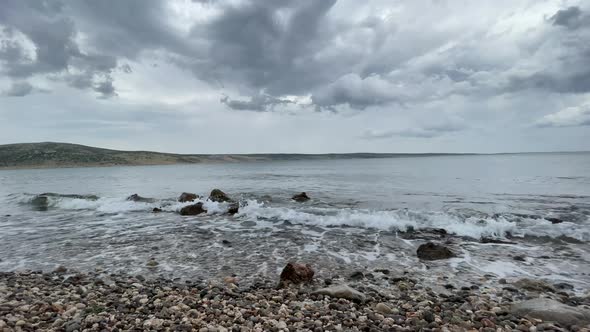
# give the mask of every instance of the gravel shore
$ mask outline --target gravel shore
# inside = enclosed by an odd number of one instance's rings
[[[372,271],[371,278],[380,279],[379,287],[360,272],[353,279],[337,280],[316,278],[312,283],[277,289],[277,280],[259,280],[247,286],[241,285],[239,279],[231,277],[216,281],[190,281],[155,279],[120,274],[92,273],[78,273],[61,268],[51,273],[25,271],[0,273],[0,331],[248,331],[510,331],[589,331],[585,326],[565,326],[529,317],[522,317],[513,313],[512,303],[531,298],[548,297],[571,306],[584,307],[590,303],[590,299],[535,282],[510,284],[496,288],[472,285],[458,289],[449,287],[434,290],[407,275],[395,275],[387,271]],[[318,294],[315,290],[341,284],[351,286],[338,294],[328,295],[329,291]]]

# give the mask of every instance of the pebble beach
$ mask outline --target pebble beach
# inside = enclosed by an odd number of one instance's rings
[[[589,331],[588,326],[581,325],[590,317],[586,308],[590,303],[590,296],[577,296],[567,290],[566,285],[550,285],[540,281],[524,279],[500,288],[492,288],[467,285],[458,289],[434,289],[424,286],[410,275],[399,274],[388,270],[364,272],[334,280],[318,276],[309,282],[277,287],[277,280],[258,280],[249,286],[241,286],[238,277],[227,277],[222,280],[196,281],[157,279],[147,279],[140,275],[108,274],[103,272],[79,273],[61,267],[54,271],[45,273],[38,271],[5,272],[0,274],[0,331],[219,331],[506,331]],[[543,313],[521,314],[515,304],[540,299],[560,302],[558,321],[543,320]],[[387,283],[388,287],[376,286],[376,280]]]

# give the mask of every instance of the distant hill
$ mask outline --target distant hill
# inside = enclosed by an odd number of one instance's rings
[[[120,151],[67,143],[45,142],[41,143],[28,143],[0,145],[0,168],[44,168],[77,167],[131,165],[155,165],[178,164],[253,161],[288,160],[331,159],[372,158],[384,158],[408,156],[422,156],[443,155],[445,154],[386,154],[364,153],[338,154],[221,154],[217,155],[195,154],[176,154],[142,151]]]

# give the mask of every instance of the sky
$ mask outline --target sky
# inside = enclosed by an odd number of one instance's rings
[[[0,144],[49,141],[67,142],[125,150],[147,150],[182,153],[473,152],[566,151],[590,150],[590,0],[366,0],[103,0],[60,1],[56,0],[0,0]]]

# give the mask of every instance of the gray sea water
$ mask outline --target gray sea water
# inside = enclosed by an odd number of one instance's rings
[[[562,153],[557,154],[484,155],[238,163],[136,167],[85,168],[0,171],[0,270],[38,269],[51,270],[60,265],[84,271],[99,269],[173,278],[220,278],[232,274],[246,281],[260,276],[274,279],[289,260],[311,263],[319,274],[326,277],[344,276],[353,271],[381,268],[420,275],[434,283],[467,283],[475,280],[530,277],[570,283],[579,290],[589,288],[590,274],[590,153]],[[240,212],[233,216],[225,215],[226,205],[204,201],[208,214],[190,217],[181,216],[176,212],[186,204],[175,201],[183,190],[206,196],[212,188],[220,188],[241,203]],[[458,256],[448,260],[425,262],[416,258],[416,247],[427,241],[447,243]],[[133,193],[156,199],[153,203],[130,202],[125,198]],[[289,197],[304,190],[313,199],[304,203],[293,202]],[[145,266],[151,257],[160,263],[155,269]],[[507,243],[482,243],[481,238],[501,240]],[[153,207],[161,207],[165,212],[151,213]],[[37,195],[53,192],[41,201]]]

